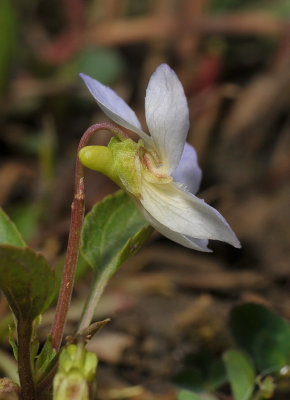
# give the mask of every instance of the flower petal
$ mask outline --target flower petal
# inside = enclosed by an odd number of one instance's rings
[[[140,199],[141,203],[148,213],[160,223],[173,231],[191,238],[220,240],[228,243],[239,249],[240,244],[236,236],[224,218],[215,209],[208,205],[202,200],[178,187],[177,184],[171,183],[161,185],[149,183],[143,180],[141,191],[142,198]]]
[[[178,78],[173,70],[167,64],[161,64],[152,75],[149,82],[146,93],[145,104],[146,121],[158,153],[169,175],[177,166],[181,157],[189,127],[189,115],[187,103],[183,88]]]
[[[175,171],[171,175],[175,181],[183,184],[188,191],[194,194],[198,192],[202,176],[202,172],[198,164],[198,160],[196,151],[191,145],[186,142],[184,148],[180,161]]]
[[[147,221],[151,225],[159,232],[164,236],[171,240],[188,248],[204,252],[212,252],[212,250],[207,247],[208,243],[208,239],[201,239],[191,238],[171,230],[161,223],[154,218],[140,205],[139,210]]]
[[[82,73],[81,72],[80,76],[95,99],[99,106],[107,116],[119,125],[136,133],[137,133],[144,142],[150,145],[151,139],[148,135],[141,130],[141,125],[135,113],[126,103],[121,97],[110,88],[102,84],[98,81]]]

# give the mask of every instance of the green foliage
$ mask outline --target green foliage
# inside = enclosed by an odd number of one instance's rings
[[[22,238],[15,225],[9,218],[5,212],[0,208],[0,244],[8,244],[13,246],[22,247],[26,247],[25,243]]]
[[[288,371],[287,367],[290,363],[290,328],[288,323],[282,318],[265,307],[257,304],[248,303],[234,308],[230,315],[230,326],[234,339],[241,350],[229,350],[224,353],[222,360],[215,358],[213,354],[203,349],[199,352],[189,356],[185,360],[185,369],[175,377],[174,382],[178,387],[184,389],[179,394],[179,400],[197,400],[206,398],[211,395],[207,392],[214,392],[226,383],[230,382],[234,400],[247,400],[272,398],[275,391],[283,387],[284,377],[283,367]],[[255,366],[262,375],[256,376]],[[266,375],[275,372],[274,376]]]
[[[32,332],[30,342],[30,352],[31,364],[33,365],[35,357],[36,357],[39,349],[40,344],[38,338],[37,332],[37,328],[41,325],[42,317],[42,316],[40,313],[34,320],[32,324]]]
[[[14,358],[16,359],[14,360],[18,360],[18,349],[17,345],[14,340],[13,338],[14,330],[14,328],[13,330],[9,324],[9,343],[12,349]]]
[[[51,335],[49,335],[37,359],[35,369],[35,377],[37,382],[39,382],[54,359],[57,353],[56,352],[53,348],[52,345]]]
[[[100,203],[95,206],[90,213],[86,216],[83,229],[81,251],[84,257],[94,270],[101,274],[105,271],[109,270],[110,277],[125,260],[136,252],[147,238],[149,233],[148,225],[136,208],[132,200],[122,191],[118,191],[115,195],[107,197]]]
[[[240,351],[236,350],[228,350],[223,356],[223,361],[224,361],[227,372],[234,397],[235,400],[247,400],[251,399],[252,394],[254,390],[255,384],[255,370],[250,358]]]
[[[227,376],[223,361],[214,357],[214,354],[207,349],[202,349],[198,352],[187,356],[184,369],[174,378],[174,383],[179,387],[185,389],[189,389],[195,392],[213,391],[217,389],[227,382]]]
[[[178,394],[178,400],[217,400],[217,398],[209,394],[204,395],[204,393],[201,398],[198,394],[187,390],[181,390]]]
[[[24,320],[32,322],[49,304],[54,290],[55,283],[53,270],[51,269],[42,255],[34,253],[31,249],[16,247],[8,245],[0,245],[0,287],[6,296],[10,306],[15,315],[18,320]]]
[[[234,308],[230,316],[230,325],[233,336],[238,345],[252,356],[260,372],[267,373],[276,372],[284,366],[290,363],[290,326],[286,321],[268,309],[260,305],[248,303]]]
[[[139,249],[147,239],[151,233],[152,229],[143,218],[136,208],[132,200],[122,190],[112,195],[107,197],[100,203],[94,206],[92,210],[85,218],[82,236],[81,252],[84,258],[95,272],[89,297],[83,317],[87,314],[86,326],[90,324],[94,309],[107,283],[111,277],[123,263]]]
[[[24,239],[29,240],[35,233],[37,228],[40,212],[40,208],[41,210],[40,204],[22,204],[21,206],[17,206],[17,208],[14,208],[10,214],[22,236]]]

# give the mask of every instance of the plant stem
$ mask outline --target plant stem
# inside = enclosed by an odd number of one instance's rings
[[[20,396],[21,400],[36,400],[35,386],[34,383],[31,365],[30,347],[31,341],[32,329],[32,325],[31,321],[24,320],[20,319],[17,324],[18,344],[18,370],[21,387],[21,392]]]
[[[83,311],[80,321],[78,329],[78,333],[80,332],[90,325],[93,318],[94,312],[96,307],[112,273],[109,269],[109,271],[105,270],[99,277],[99,279],[94,279],[95,283],[91,290]]]
[[[125,133],[115,125],[110,123],[102,123],[93,125],[85,132],[80,141],[76,160],[75,179],[75,189],[71,215],[71,223],[66,258],[59,296],[55,316],[52,327],[52,343],[53,347],[57,352],[59,349],[61,344],[63,333],[71,298],[73,287],[76,267],[78,259],[82,225],[84,214],[84,181],[83,168],[79,160],[78,155],[80,149],[87,145],[88,140],[92,137],[93,134],[100,130],[108,130],[122,140],[126,137]]]

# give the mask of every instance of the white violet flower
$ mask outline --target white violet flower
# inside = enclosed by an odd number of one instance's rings
[[[235,234],[220,213],[195,195],[199,188],[202,174],[198,164],[196,152],[193,147],[186,142],[189,126],[189,114],[187,102],[182,85],[175,73],[167,64],[161,64],[151,76],[146,92],[145,105],[146,122],[151,136],[143,132],[139,120],[134,112],[113,90],[90,77],[83,74],[79,74],[104,113],[117,124],[136,133],[142,139],[137,143],[130,139],[113,138],[106,149],[106,157],[102,156],[98,162],[96,158],[98,153],[93,149],[101,146],[87,146],[82,149],[79,156],[82,163],[88,167],[106,173],[106,162],[110,165],[107,174],[129,193],[134,200],[146,220],[158,231],[166,237],[186,247],[205,252],[211,251],[208,247],[208,239],[221,240],[240,249],[240,243]]]

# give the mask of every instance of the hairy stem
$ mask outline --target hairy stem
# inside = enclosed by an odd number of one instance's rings
[[[80,162],[77,153],[75,175],[75,192],[72,206],[71,219],[71,223],[65,265],[60,290],[55,316],[52,327],[52,344],[54,349],[58,351],[60,347],[72,293],[76,267],[78,258],[81,234],[84,212],[84,183],[83,168]],[[107,130],[124,141],[125,133],[116,126],[110,123],[102,123],[93,125],[85,132],[80,141],[78,149],[79,154],[80,149],[87,145],[88,141],[94,133],[100,130]]]
[[[35,386],[33,378],[31,362],[30,349],[32,330],[32,325],[31,321],[20,319],[17,324],[18,344],[18,370],[20,383],[21,387],[21,391],[20,396],[21,400],[36,400]]]

